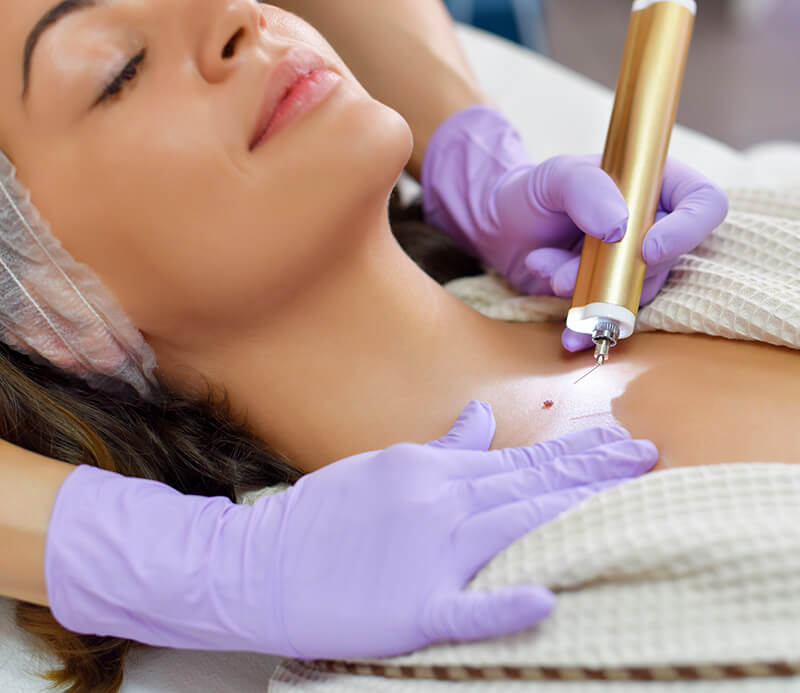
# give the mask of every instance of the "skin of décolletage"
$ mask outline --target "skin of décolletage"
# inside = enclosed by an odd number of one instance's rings
[[[398,113],[371,98],[321,35],[293,14],[248,0],[120,0],[69,14],[44,33],[32,58],[30,86],[23,102],[21,74],[25,37],[53,0],[0,0],[0,96],[5,105],[0,122],[0,146],[17,165],[19,178],[65,248],[94,271],[111,290],[156,352],[162,375],[187,392],[202,392],[206,380],[227,388],[235,410],[253,431],[288,456],[298,468],[308,472],[349,455],[401,442],[437,439],[471,398],[491,402],[498,424],[493,446],[523,445],[602,423],[621,423],[637,438],[650,438],[662,452],[658,468],[732,461],[800,461],[799,405],[793,386],[800,378],[800,360],[791,349],[697,335],[637,334],[617,345],[608,363],[576,386],[572,383],[592,365],[590,352],[569,354],[560,347],[561,323],[511,324],[486,319],[448,294],[407,258],[391,235],[386,208],[389,194],[413,152],[409,126]],[[248,149],[269,72],[288,49],[299,46],[314,49],[343,80],[331,95],[253,150]],[[121,92],[94,106],[105,86],[143,49],[144,58]]]

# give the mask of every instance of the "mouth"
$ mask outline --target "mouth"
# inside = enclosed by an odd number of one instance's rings
[[[256,122],[250,139],[249,150],[252,151],[286,122],[314,105],[331,91],[342,80],[339,75],[328,68],[323,58],[312,51],[305,48],[294,47],[287,52],[284,57],[268,74],[265,86],[262,91],[263,98],[256,116]]]

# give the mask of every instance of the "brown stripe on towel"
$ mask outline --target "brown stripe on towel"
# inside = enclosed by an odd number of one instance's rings
[[[391,665],[335,660],[301,661],[304,665],[323,672],[378,676],[386,678],[453,680],[541,680],[580,681],[592,680],[639,681],[715,680],[757,677],[783,677],[800,675],[800,661],[736,663],[730,664],[674,665],[623,667],[563,667],[541,666],[489,666],[429,665],[425,666]]]

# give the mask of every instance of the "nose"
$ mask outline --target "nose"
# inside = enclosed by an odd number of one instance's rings
[[[247,52],[247,48],[256,42],[260,29],[261,16],[255,0],[206,0],[206,2],[196,2],[197,12],[203,12],[205,28],[202,35],[198,59],[198,69],[206,80],[211,83],[223,82],[242,60]]]

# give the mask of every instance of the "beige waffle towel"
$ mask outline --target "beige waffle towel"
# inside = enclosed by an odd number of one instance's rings
[[[430,693],[458,690],[502,693],[529,690],[546,693],[695,693],[800,691],[800,467],[764,459],[764,464],[737,464],[675,469],[651,474],[596,495],[555,520],[521,538],[491,560],[467,586],[467,590],[485,590],[522,582],[545,584],[559,595],[553,616],[539,626],[501,638],[471,643],[438,643],[406,656],[341,663],[284,661],[270,681],[270,692],[350,693],[358,691]],[[637,329],[694,332],[800,348],[800,191],[741,190],[730,192],[731,210],[727,220],[696,249],[680,258],[659,295],[639,313]],[[484,314],[502,320],[533,321],[565,318],[569,299],[517,296],[499,277],[485,276],[454,281],[446,288]]]
[[[730,211],[725,222],[691,252],[682,256],[674,266],[666,282],[653,301],[639,311],[635,331],[695,332],[735,339],[760,341],[800,349],[800,189],[741,189],[729,191]],[[518,295],[498,276],[484,275],[456,280],[447,285],[449,291],[485,315],[501,320],[531,322],[565,319],[571,302],[566,298]]]

